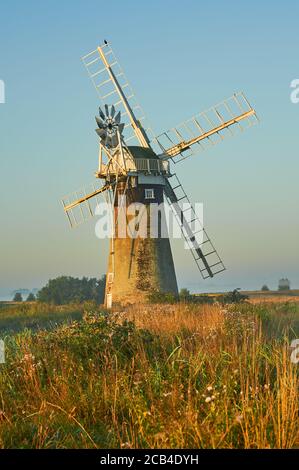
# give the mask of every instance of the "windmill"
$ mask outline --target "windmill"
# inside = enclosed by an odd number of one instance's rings
[[[110,241],[105,300],[108,309],[114,302],[133,302],[146,300],[149,292],[156,291],[178,293],[176,277],[168,234],[161,236],[161,221],[166,217],[162,209],[158,211],[158,232],[155,237],[151,236],[152,208],[166,199],[177,221],[190,252],[203,279],[212,278],[226,269],[223,263],[191,203],[178,177],[170,168],[170,162],[175,164],[196,152],[201,151],[220,142],[227,136],[243,130],[257,121],[256,114],[243,93],[238,93],[172,129],[155,136],[148,125],[141,107],[137,101],[128,81],[109,44],[106,40],[103,45],[81,58],[84,65],[101,101],[100,113],[96,118],[97,127],[96,132],[99,138],[99,152],[98,169],[95,174],[98,184],[93,184],[91,190],[85,189],[63,199],[64,210],[71,225],[74,226],[94,215],[99,196],[104,195],[111,204],[112,231]],[[145,217],[147,222],[143,235],[138,234],[139,225]],[[128,214],[127,209],[134,204],[134,213]],[[133,230],[138,236],[128,236],[128,232]],[[117,229],[122,229],[122,237]]]

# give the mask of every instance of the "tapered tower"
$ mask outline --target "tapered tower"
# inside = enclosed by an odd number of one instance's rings
[[[178,295],[178,290],[172,254],[165,220],[164,205],[164,195],[165,177],[169,170],[168,164],[163,164],[152,150],[136,146],[128,148],[133,160],[128,181],[117,183],[114,207],[114,234],[110,241],[109,257],[106,284],[106,301],[108,308],[114,302],[126,302],[147,301],[149,293],[154,291],[169,292]]]

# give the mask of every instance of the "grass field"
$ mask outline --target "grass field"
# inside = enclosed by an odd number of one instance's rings
[[[27,328],[33,331],[41,329],[50,329],[55,327],[62,323],[68,322],[74,320],[78,320],[82,319],[84,309],[87,305],[85,307],[81,305],[71,305],[57,306],[35,303],[26,303],[4,302],[0,304],[0,335],[22,331]]]
[[[298,397],[299,366],[291,362],[290,340],[299,337],[299,304],[295,302],[276,303],[243,304],[226,306],[181,304],[136,306],[108,314],[92,305],[79,306],[53,307],[36,304],[0,308],[1,336],[6,346],[6,364],[0,364],[0,448],[238,448],[291,448],[299,446]]]

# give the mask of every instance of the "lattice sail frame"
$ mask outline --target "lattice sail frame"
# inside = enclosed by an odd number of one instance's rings
[[[143,110],[139,103],[133,90],[111,47],[109,43],[105,43],[93,51],[82,57],[82,61],[102,103],[103,104],[113,105],[117,111],[121,111],[121,121],[125,124],[123,133],[125,141],[127,145],[134,145],[149,146],[149,140],[154,139],[154,135],[148,123]],[[145,142],[142,141],[142,137],[136,135],[136,129],[132,120],[132,115],[140,129],[140,133],[145,135]],[[114,79],[118,82],[122,92],[120,94]],[[127,101],[129,108],[126,105],[125,101]]]
[[[77,226],[95,216],[96,208],[103,201],[100,197],[103,193],[112,189],[114,185],[105,184],[101,184],[99,180],[97,183],[93,183],[83,188],[81,188],[67,195],[62,198],[62,203],[65,214],[66,214],[71,227]]]
[[[243,92],[239,92],[205,111],[195,116],[175,127],[157,136],[151,143],[156,153],[162,153],[161,158],[171,158],[176,163],[187,158],[195,153],[204,150],[209,146],[214,145],[220,142],[226,137],[232,135],[237,132],[241,132],[247,127],[253,126],[258,120],[255,111],[250,104]]]

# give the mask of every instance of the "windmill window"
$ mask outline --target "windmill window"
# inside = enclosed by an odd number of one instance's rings
[[[145,199],[153,199],[155,198],[154,193],[154,189],[145,189]]]

